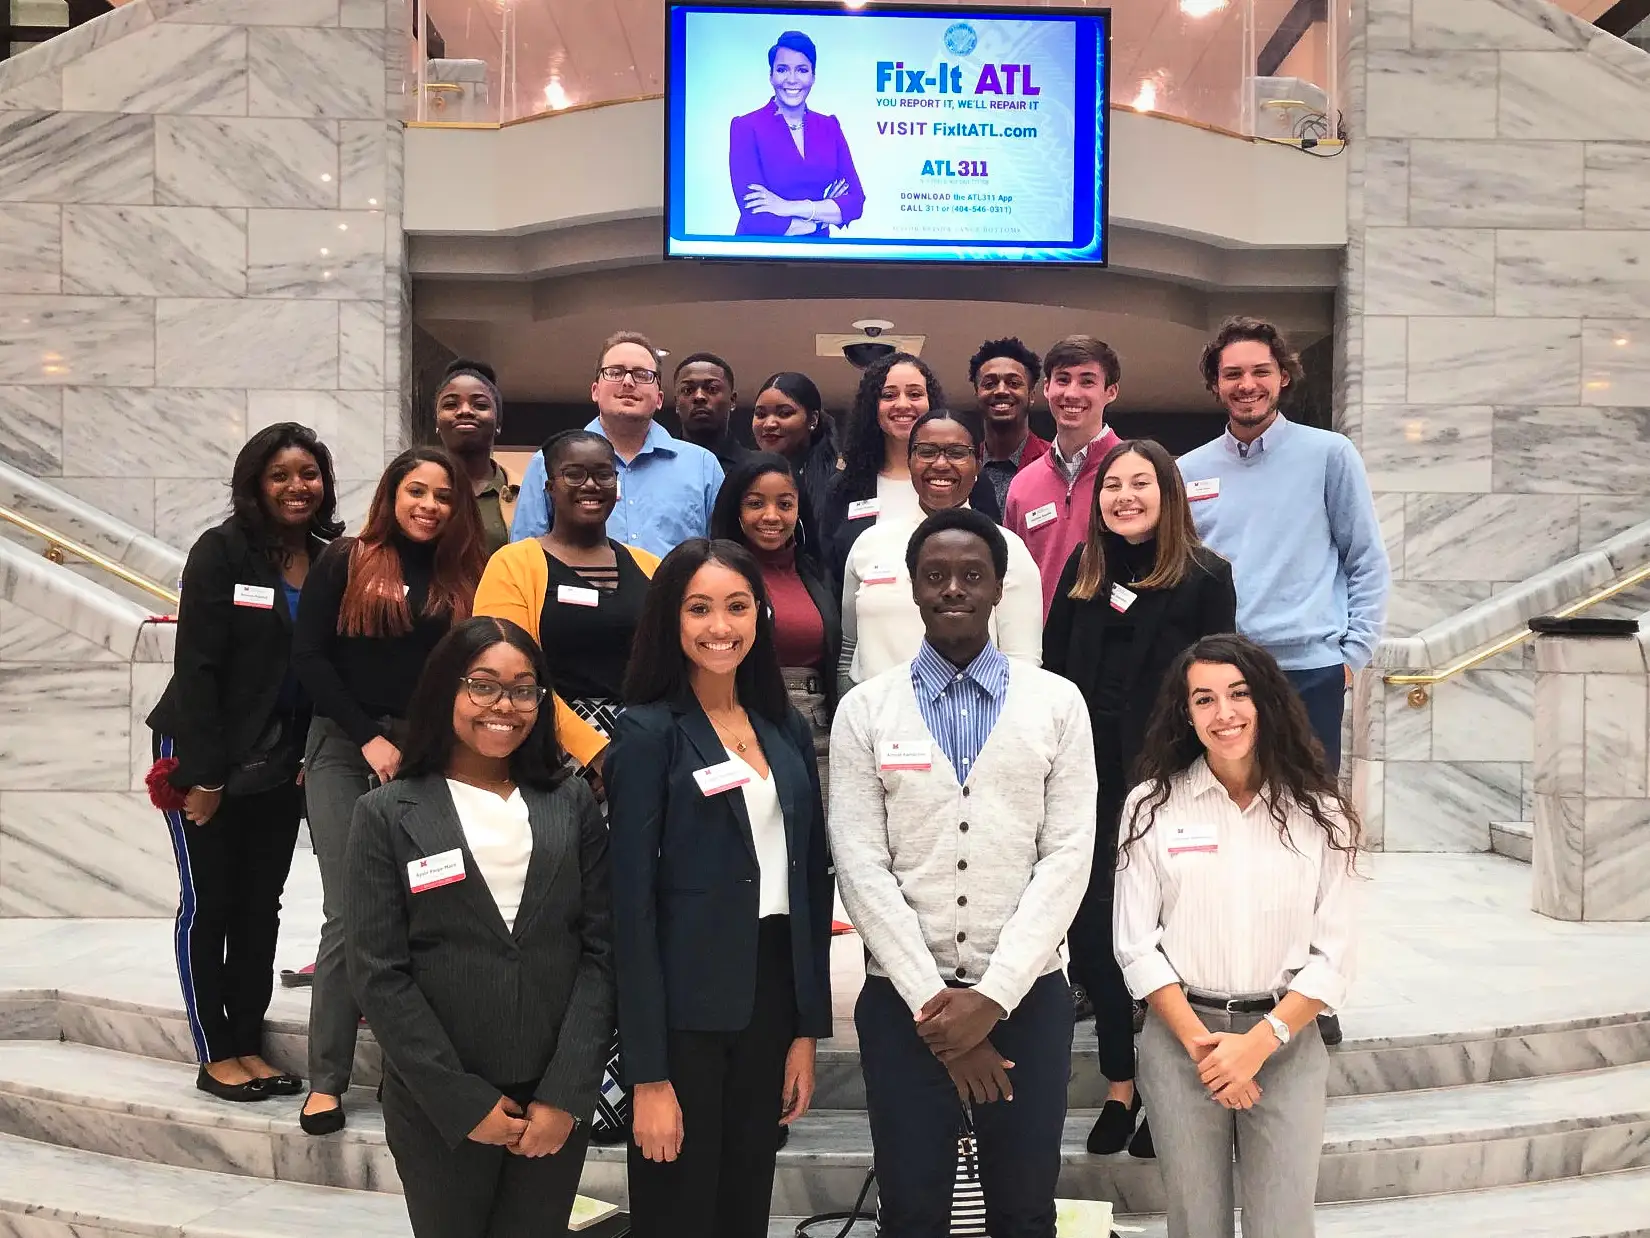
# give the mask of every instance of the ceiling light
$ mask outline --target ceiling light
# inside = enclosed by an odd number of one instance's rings
[[[1132,104],[1135,110],[1141,112],[1148,112],[1155,109],[1158,97],[1157,84],[1149,79],[1141,83],[1139,91]]]
[[[545,101],[550,110],[560,110],[569,106],[570,100],[563,85],[557,80],[553,79],[545,85],[544,93]]]
[[[1184,15],[1193,18],[1204,18],[1227,7],[1228,0],[1179,0],[1179,8]]]

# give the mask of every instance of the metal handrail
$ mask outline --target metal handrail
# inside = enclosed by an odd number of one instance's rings
[[[179,601],[179,594],[133,571],[120,563],[5,506],[0,506],[0,519],[45,540],[47,544],[42,554],[50,561],[61,565],[70,553],[175,607]]]
[[[1437,671],[1421,673],[1396,673],[1383,676],[1383,681],[1390,685],[1414,685],[1408,696],[1408,703],[1415,708],[1423,707],[1429,699],[1426,689],[1473,668],[1494,657],[1516,647],[1534,634],[1531,628],[1524,626],[1515,632],[1490,646],[1456,661]],[[1618,595],[1650,579],[1650,563],[1584,598],[1564,606],[1552,613],[1558,618],[1571,617],[1592,606]]]

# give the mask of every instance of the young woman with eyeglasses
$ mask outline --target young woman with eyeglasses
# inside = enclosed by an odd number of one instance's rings
[[[980,479],[979,450],[985,436],[980,416],[971,410],[935,409],[917,419],[907,441],[908,468],[918,507],[914,514],[883,516],[854,541],[843,567],[842,612],[842,645],[838,666],[839,693],[914,657],[924,638],[923,620],[913,599],[905,552],[910,537],[925,518],[941,510],[970,506]],[[992,619],[992,638],[1005,655],[1038,664],[1042,649],[1042,616],[1040,584],[1035,562],[1019,537],[1004,529],[1009,554],[1003,596]]]
[[[651,577],[660,560],[645,550],[620,544],[607,536],[607,521],[617,501],[619,476],[613,445],[602,436],[584,429],[555,434],[541,449],[547,466],[546,499],[554,518],[549,531],[538,537],[512,543],[491,557],[476,595],[476,614],[507,619],[524,629],[544,648],[557,688],[557,724],[564,748],[583,765],[597,773],[620,706],[623,675]]]
[[[453,629],[431,654],[411,698],[401,771],[395,781],[361,799],[355,812],[347,858],[349,975],[384,1054],[383,1128],[402,1183],[414,1238],[512,1238],[523,1234],[566,1235],[614,1017],[607,831],[589,789],[566,773],[552,713],[542,705],[552,683],[542,653],[525,631],[500,619],[474,618]]]

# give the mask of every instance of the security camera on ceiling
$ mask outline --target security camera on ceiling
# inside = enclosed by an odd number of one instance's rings
[[[823,357],[842,356],[857,369],[863,370],[879,359],[900,352],[919,355],[927,337],[920,335],[892,335],[893,323],[877,319],[863,319],[853,322],[854,334],[821,333],[816,336],[816,355]]]

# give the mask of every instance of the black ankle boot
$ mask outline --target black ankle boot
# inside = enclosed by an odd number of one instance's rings
[[[1096,1155],[1111,1155],[1121,1152],[1128,1145],[1135,1126],[1135,1116],[1141,1105],[1138,1090],[1129,1104],[1114,1100],[1107,1100],[1089,1134],[1086,1145],[1089,1152]]]

